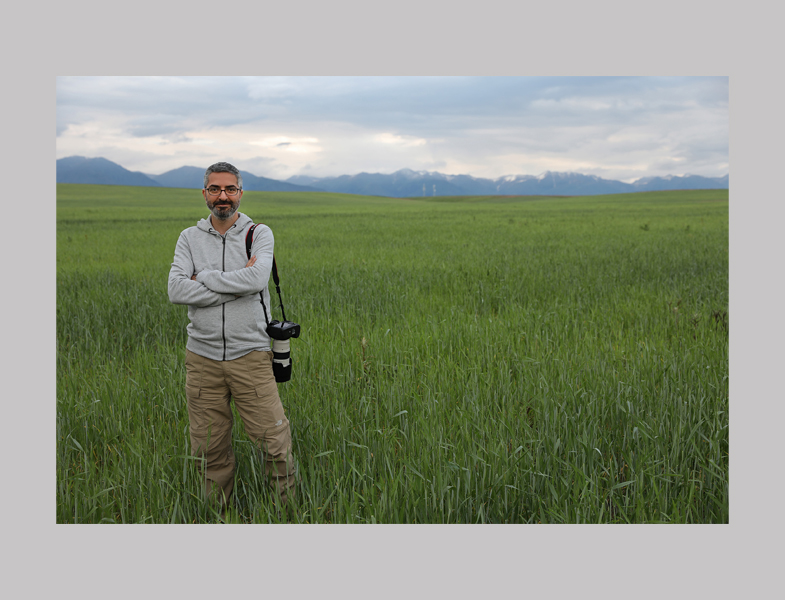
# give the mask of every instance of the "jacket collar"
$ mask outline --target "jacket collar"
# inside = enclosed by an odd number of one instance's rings
[[[243,231],[253,222],[252,219],[243,213],[238,211],[238,218],[231,228],[227,231],[226,235],[234,235]],[[209,218],[204,218],[197,222],[197,227],[201,230],[210,233],[219,234],[212,226],[210,219]]]

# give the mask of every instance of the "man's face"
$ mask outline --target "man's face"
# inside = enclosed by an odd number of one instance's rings
[[[218,195],[212,195],[204,188],[202,192],[208,208],[215,217],[221,220],[228,220],[238,210],[243,192],[239,191],[235,196],[228,196],[225,191],[221,191]],[[234,174],[226,172],[220,172],[218,173],[211,173],[208,178],[208,183],[207,188],[214,186],[224,190],[228,187],[232,186],[237,187],[237,179]]]

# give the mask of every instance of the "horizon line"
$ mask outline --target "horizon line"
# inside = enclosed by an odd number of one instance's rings
[[[609,179],[596,175],[590,175],[577,171],[558,171],[546,170],[537,175],[525,174],[512,174],[504,175],[494,178],[473,176],[467,173],[443,173],[439,171],[416,170],[408,167],[403,167],[389,173],[362,171],[352,174],[344,173],[340,175],[314,176],[303,174],[292,175],[285,179],[277,179],[252,173],[248,169],[238,169],[256,177],[284,182],[294,177],[311,177],[318,179],[336,178],[345,176],[352,177],[363,174],[374,175],[393,175],[402,171],[408,171],[419,174],[437,174],[447,176],[464,176],[491,181],[513,177],[530,177],[539,178],[552,173],[559,174],[576,174],[588,177],[595,177],[609,181],[628,183],[620,179]],[[72,158],[82,158],[90,160],[99,158],[111,162],[132,173],[140,173],[146,176],[158,177],[183,168],[203,168],[192,165],[184,165],[171,169],[159,174],[153,174],[142,171],[131,171],[119,163],[102,156],[87,157],[80,155],[72,155],[56,159],[56,161]],[[632,183],[648,178],[659,178],[663,179],[676,177],[680,178],[687,177],[701,177],[707,179],[721,179],[729,176],[729,171],[723,175],[717,176],[709,176],[692,173],[645,176],[635,179]]]

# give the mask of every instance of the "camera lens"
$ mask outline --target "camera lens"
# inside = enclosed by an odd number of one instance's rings
[[[292,365],[290,354],[290,342],[288,339],[284,340],[272,339],[273,363],[273,369],[276,382],[282,382],[289,381],[291,377]]]

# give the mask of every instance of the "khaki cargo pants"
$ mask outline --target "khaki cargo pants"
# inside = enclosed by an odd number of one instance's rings
[[[296,470],[292,448],[289,422],[285,415],[272,370],[272,352],[254,351],[232,361],[217,361],[206,358],[186,350],[186,393],[190,424],[191,454],[204,458],[204,468],[199,460],[200,473],[204,476],[205,496],[224,506],[231,497],[234,482],[235,460],[231,442],[233,419],[230,403],[231,398],[243,422],[246,433],[260,449],[264,465],[264,472],[272,488],[279,493],[284,504],[293,491]]]

